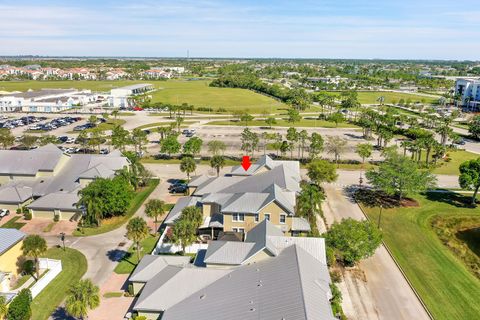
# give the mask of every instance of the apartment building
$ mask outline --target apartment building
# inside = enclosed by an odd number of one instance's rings
[[[81,211],[76,205],[79,199],[78,192],[89,183],[98,177],[105,178],[113,177],[116,171],[129,165],[128,159],[122,156],[119,151],[114,151],[107,155],[77,154],[68,155],[64,153],[54,145],[48,145],[28,151],[12,150],[0,150],[0,208],[15,212],[17,208],[25,207],[29,209],[34,218],[46,218],[53,219],[56,215],[60,219],[67,220],[78,217]]]
[[[128,280],[136,289],[137,298],[132,309],[147,319],[176,320],[192,319],[203,320],[218,319],[241,320],[277,320],[281,319],[314,320],[335,320],[330,306],[331,292],[329,271],[326,263],[325,242],[323,238],[286,237],[280,229],[268,220],[264,220],[247,232],[245,241],[212,241],[205,252],[198,252],[196,260],[191,264],[179,257],[146,255],[141,261]]]
[[[111,90],[110,96],[108,98],[108,102],[109,106],[117,108],[124,108],[131,107],[130,102],[130,97],[137,95],[146,93],[154,90],[154,86],[152,84],[145,83],[141,84],[137,84],[116,88]]]
[[[456,80],[455,89],[455,94],[461,96],[461,105],[466,108],[472,110],[480,110],[480,78],[460,78]]]
[[[231,232],[244,233],[249,231],[262,221],[267,220],[274,224],[285,234],[296,235],[310,231],[309,223],[305,219],[295,216],[296,196],[300,189],[300,170],[298,161],[281,161],[273,160],[268,156],[264,155],[246,171],[240,166],[233,168],[230,174],[219,177],[209,177],[205,175],[193,178],[188,185],[190,196],[181,198],[170,212],[164,222],[168,226],[173,226],[184,208],[188,206],[199,206],[202,210],[204,221],[199,230],[200,234],[210,235],[213,239],[221,232]]]

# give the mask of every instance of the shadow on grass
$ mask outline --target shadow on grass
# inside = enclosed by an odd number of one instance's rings
[[[459,239],[464,242],[475,255],[480,258],[480,227],[476,227],[478,228],[474,228],[458,231],[456,235],[458,239]]]
[[[108,259],[114,262],[119,262],[125,259],[128,259],[131,255],[131,253],[126,252],[128,251],[117,249],[112,249],[114,250],[109,250],[106,255],[107,255]]]
[[[66,312],[66,311],[64,307],[58,307],[54,312],[51,317],[55,320],[76,320],[76,318],[69,316]]]
[[[444,189],[437,189],[436,192],[426,192],[426,198],[431,201],[437,202],[441,202],[446,203],[459,208],[475,208],[475,206],[471,204],[471,196],[462,194],[448,190]]]
[[[368,207],[378,207],[383,206],[383,208],[391,208],[398,207],[402,204],[399,200],[388,195],[381,191],[373,190],[371,189],[361,188],[356,190],[355,194],[354,194],[357,201]]]

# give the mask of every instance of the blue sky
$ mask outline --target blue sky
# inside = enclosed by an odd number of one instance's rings
[[[34,54],[43,55],[133,56],[184,57],[188,49],[192,57],[256,57],[315,58],[466,59],[480,60],[480,5],[478,0],[395,0],[375,0],[249,1],[181,0],[172,1],[154,0],[135,0],[98,1],[82,0],[44,1],[0,0],[0,55]]]

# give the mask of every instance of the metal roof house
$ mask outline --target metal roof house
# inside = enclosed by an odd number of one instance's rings
[[[281,319],[310,320],[334,320],[329,300],[331,298],[330,285],[331,281],[325,259],[324,238],[295,238],[283,236],[283,232],[270,222],[266,220],[247,233],[245,242],[227,241],[212,241],[207,250],[205,261],[213,259],[217,261],[222,260],[223,264],[207,264],[207,268],[190,265],[181,266],[167,266],[163,268],[145,284],[133,308],[137,312],[148,319],[174,320],[194,319],[198,320],[223,319],[236,320],[253,319],[277,320]],[[269,251],[260,257],[259,252]]]
[[[229,175],[218,177],[199,176],[192,179],[189,185],[190,196],[179,199],[179,200],[163,222],[171,227],[180,216],[183,209],[188,206],[197,206],[202,208],[204,220],[201,229],[211,234],[212,239],[219,231],[226,232],[238,232],[243,233],[253,228],[266,218],[276,225],[285,233],[296,234],[310,231],[309,223],[304,219],[295,216],[296,196],[300,189],[300,176],[299,163],[295,161],[276,161],[267,156],[263,156],[246,171],[241,167],[234,167]]]
[[[70,219],[79,213],[76,204],[79,200],[78,191],[97,177],[108,178],[113,177],[116,171],[129,165],[128,159],[115,152],[105,155],[79,154],[68,155],[64,153],[54,145],[48,145],[35,149],[26,151],[8,150],[0,150],[0,208],[5,208],[14,211],[19,207],[28,207],[34,217],[53,218],[56,214],[61,219]]]

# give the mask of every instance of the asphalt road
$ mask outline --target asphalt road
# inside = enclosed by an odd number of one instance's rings
[[[430,318],[383,245],[381,245],[373,256],[359,263],[359,269],[346,271],[343,282],[339,286],[344,297],[343,307],[348,318],[362,320],[367,319],[404,320],[426,320]],[[326,198],[323,208],[328,224],[348,217],[360,220],[366,219],[356,203],[349,199],[342,189],[335,185],[325,184]]]

